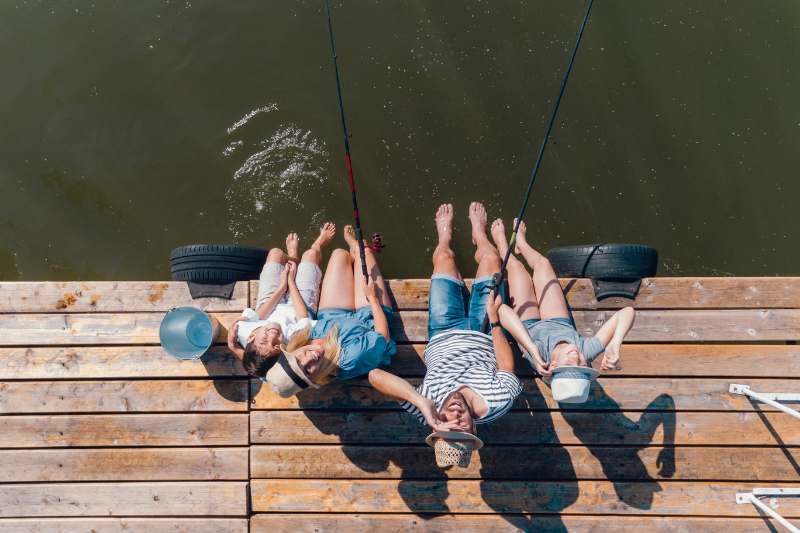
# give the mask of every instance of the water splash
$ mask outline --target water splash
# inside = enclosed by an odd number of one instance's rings
[[[278,109],[276,104],[270,104],[270,105],[254,110],[250,112],[232,126],[227,129],[227,133],[231,133],[235,130],[248,122],[251,118],[260,113],[275,111]]]
[[[249,157],[233,176],[233,181],[226,194],[230,216],[229,227],[235,242],[259,242],[273,246],[282,245],[284,235],[290,231],[297,232],[302,238],[316,235],[325,217],[324,207],[315,211],[307,207],[306,203],[320,205],[319,201],[308,201],[320,196],[325,188],[327,172],[323,169],[329,160],[324,144],[313,137],[310,132],[292,124],[280,127],[270,138],[257,143],[259,151]],[[297,221],[304,221],[305,227],[298,227]]]

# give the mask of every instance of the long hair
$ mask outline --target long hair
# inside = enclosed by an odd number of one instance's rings
[[[325,351],[323,356],[323,360],[317,373],[312,380],[315,382],[320,382],[339,368],[339,363],[342,349],[338,337],[338,326],[334,326],[329,331],[326,336],[322,345]],[[297,349],[309,344],[311,335],[311,326],[306,327],[297,331],[292,335],[291,339],[286,348],[290,353]]]

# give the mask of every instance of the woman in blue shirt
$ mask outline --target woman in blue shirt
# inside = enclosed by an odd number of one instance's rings
[[[319,383],[332,374],[341,379],[347,379],[363,375],[379,366],[389,364],[396,351],[395,343],[392,339],[393,319],[391,304],[384,280],[371,250],[365,248],[365,253],[369,279],[362,277],[358,244],[352,226],[346,226],[344,233],[351,250],[334,249],[323,279],[316,324],[295,333],[278,361],[268,373],[266,380],[274,391],[282,397],[292,396],[309,386],[317,388]]]

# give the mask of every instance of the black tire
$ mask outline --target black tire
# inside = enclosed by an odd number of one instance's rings
[[[171,261],[186,258],[197,258],[195,260],[226,258],[234,258],[254,260],[258,260],[263,264],[266,260],[269,250],[261,248],[233,245],[190,245],[177,248],[171,252]]]
[[[656,275],[658,260],[658,253],[656,249],[648,246],[629,244],[599,244],[554,248],[547,252],[547,256],[557,276],[561,278],[572,277],[576,278],[619,279],[652,277]]]
[[[258,278],[251,273],[238,271],[219,269],[208,269],[204,270],[190,270],[173,273],[173,281],[191,281],[200,283],[215,284],[221,284],[238,281],[245,281]]]
[[[175,249],[171,254],[171,268],[173,279],[177,281],[192,281],[206,283],[225,283],[245,280],[258,279],[268,254],[268,250],[261,248],[232,245],[190,245]]]

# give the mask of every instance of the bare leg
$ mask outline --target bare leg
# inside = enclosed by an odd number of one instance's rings
[[[322,258],[322,251],[331,241],[335,234],[335,225],[331,223],[325,223],[322,228],[319,236],[309,249],[303,254],[302,259],[303,262],[312,262],[319,265]]]
[[[498,251],[490,242],[487,237],[485,228],[487,221],[487,217],[483,204],[474,201],[470,206],[469,211],[469,218],[472,224],[472,232],[473,242],[476,246],[475,260],[478,264],[478,268],[476,274],[476,278],[492,275],[500,271],[501,261]]]
[[[569,311],[565,296],[551,265],[547,259],[528,244],[526,240],[526,227],[524,222],[520,222],[516,243],[516,253],[521,253],[533,270],[533,282],[535,293],[538,297],[539,311],[542,319],[563,318],[570,318]]]
[[[531,277],[522,263],[512,254],[507,265],[509,292],[511,299],[510,306],[517,314],[521,320],[534,319],[540,319],[538,304]],[[497,219],[491,226],[491,234],[501,256],[504,257],[507,252],[508,248],[504,225],[501,219]]]
[[[296,267],[299,263],[298,256],[299,243],[299,239],[296,233],[290,233],[286,239],[287,259],[295,264]]]
[[[456,266],[454,254],[450,247],[452,238],[453,218],[453,206],[450,204],[442,204],[438,210],[435,218],[439,241],[433,255],[434,274],[443,274],[451,276],[461,281],[464,281]]]
[[[285,265],[288,259],[288,258],[284,251],[278,248],[272,248],[269,252],[266,259],[266,263],[278,263],[282,265]]]
[[[319,306],[319,310],[331,307],[336,307],[355,311],[353,276],[353,258],[347,250],[337,249],[332,252],[322,283]]]
[[[360,255],[359,244],[356,238],[355,232],[353,227],[349,225],[344,227],[344,233],[345,239],[350,247],[350,253],[353,258],[353,275],[355,309],[370,305],[363,292],[363,274],[360,259]],[[377,298],[382,306],[392,307],[392,305],[386,289],[386,285],[378,266],[372,250],[365,248],[365,260],[368,272],[375,285]]]

